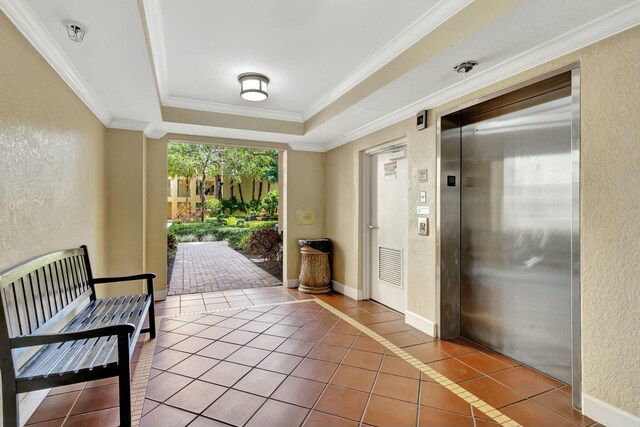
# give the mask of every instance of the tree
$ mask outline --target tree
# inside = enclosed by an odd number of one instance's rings
[[[269,163],[266,172],[265,178],[267,182],[267,195],[271,190],[271,185],[278,182],[279,176],[279,155],[277,151],[272,151],[269,157]]]
[[[187,182],[190,178],[195,177],[198,187],[200,199],[200,219],[204,223],[205,215],[206,178],[212,176],[221,176],[224,166],[224,150],[218,147],[202,144],[194,144],[170,143],[168,151],[169,174],[172,176],[183,176]]]
[[[186,208],[187,212],[190,212],[190,180],[196,174],[192,164],[189,159],[185,158],[178,144],[170,143],[168,150],[168,175],[172,178],[184,178],[187,190],[186,203]]]
[[[223,169],[225,175],[230,179],[230,192],[231,198],[234,198],[234,190],[233,185],[236,183],[241,204],[244,203],[244,198],[241,186],[243,175],[246,176],[246,166],[248,162],[249,155],[247,149],[236,147],[224,147],[223,151],[224,163]]]
[[[264,180],[267,180],[267,193],[272,183],[278,180],[278,152],[271,150],[255,150],[237,147],[219,147],[201,144],[170,143],[168,152],[169,162],[169,176],[185,178],[189,192],[191,178],[196,178],[197,187],[200,198],[201,211],[199,212],[201,220],[204,221],[204,217],[206,178],[215,177],[214,197],[222,202],[222,175],[229,179],[230,199],[235,201],[236,184],[239,200],[236,205],[238,210],[243,211],[247,207],[244,196],[242,186],[243,179],[252,179],[251,198],[251,204],[254,209],[259,206],[259,202],[262,197]],[[187,208],[190,213],[190,198],[187,198]],[[256,182],[258,185],[256,194]]]

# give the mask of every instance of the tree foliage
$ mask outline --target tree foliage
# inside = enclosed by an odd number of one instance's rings
[[[269,192],[271,184],[278,181],[278,152],[273,150],[259,150],[236,147],[220,147],[202,144],[170,143],[168,151],[168,168],[169,176],[184,178],[187,185],[187,191],[190,191],[191,180],[195,178],[201,202],[200,218],[204,222],[205,193],[206,179],[216,177],[216,197],[222,198],[217,185],[222,182],[222,177],[228,180],[231,198],[236,199],[235,191],[237,188],[238,204],[258,206],[263,194],[263,183],[267,181],[267,192]],[[252,180],[250,204],[245,201],[245,196],[242,191],[242,179]],[[189,210],[189,197],[186,204]]]

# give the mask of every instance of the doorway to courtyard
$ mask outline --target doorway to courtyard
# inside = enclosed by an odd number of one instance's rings
[[[278,150],[168,141],[167,206],[167,225],[168,295],[181,295],[224,291],[231,292],[246,289],[282,286],[283,243],[281,223],[279,219],[282,204],[280,198],[282,187],[279,179],[283,155]]]

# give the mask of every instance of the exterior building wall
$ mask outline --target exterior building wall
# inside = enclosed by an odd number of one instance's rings
[[[184,178],[168,178],[167,193],[167,219],[176,219],[180,207],[186,205],[188,198],[180,195],[179,186],[181,186],[180,182]],[[195,213],[200,202],[200,197],[197,193],[196,179],[191,179],[189,195],[190,193],[191,212]],[[240,181],[245,202],[251,201],[252,183],[252,179],[245,178]],[[230,179],[223,176],[222,195],[222,199],[231,199]],[[266,197],[267,193],[268,182],[264,180],[261,198]],[[240,200],[237,183],[233,183],[234,195],[238,200]],[[270,191],[278,190],[278,183],[271,183]],[[215,199],[214,194],[204,196],[206,200]],[[259,182],[256,182],[255,194],[257,199],[258,193]],[[215,180],[206,180],[213,185]]]

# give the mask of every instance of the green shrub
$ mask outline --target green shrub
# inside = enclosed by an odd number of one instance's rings
[[[234,227],[237,225],[238,221],[239,220],[235,217],[230,217],[226,219],[226,222],[227,226]]]
[[[199,237],[194,234],[188,234],[186,235],[178,236],[178,241],[181,242],[196,242],[200,239],[197,238]]]
[[[168,252],[176,251],[177,247],[177,237],[174,231],[168,230],[167,233],[167,248]]]
[[[243,251],[248,252],[250,247],[250,242],[249,242],[251,235],[252,234],[247,233],[242,235],[241,236],[238,246],[239,250]]]
[[[274,229],[276,224],[279,222],[275,221],[246,221],[244,225],[247,228],[254,230],[270,229]]]
[[[278,206],[279,195],[277,190],[269,192],[267,196],[260,201],[261,207],[265,210],[266,214],[270,216],[277,212]]]
[[[211,234],[206,234],[201,237],[200,240],[200,241],[205,242],[212,242],[217,241],[217,236],[214,234],[209,233]]]
[[[210,216],[215,216],[221,213],[222,208],[222,204],[220,200],[216,199],[210,199],[205,201],[205,207],[208,212],[209,217]]]
[[[235,250],[244,251],[248,251],[248,241],[251,234],[251,230],[245,229],[228,235],[227,242],[230,247]]]

